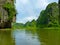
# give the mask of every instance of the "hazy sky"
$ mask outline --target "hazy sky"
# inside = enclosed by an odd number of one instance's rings
[[[16,4],[17,14],[18,12],[16,19],[17,17],[16,22],[21,23],[27,23],[25,22],[30,21],[34,19],[36,20],[38,17],[42,9],[43,10],[44,10],[48,4],[54,2],[58,2],[58,0],[16,0],[15,6]]]

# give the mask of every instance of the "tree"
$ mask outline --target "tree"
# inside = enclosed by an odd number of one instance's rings
[[[60,0],[58,1],[59,11],[59,25],[60,23]]]
[[[37,25],[36,23],[37,27],[45,27],[48,22],[48,18],[46,14],[44,13],[46,13],[45,10],[42,10],[40,14],[40,15],[37,20]]]
[[[49,4],[48,5],[45,10],[42,10],[39,17],[38,16],[37,23],[37,27],[58,27],[59,25],[59,19],[58,21],[59,13],[58,4],[55,2]]]

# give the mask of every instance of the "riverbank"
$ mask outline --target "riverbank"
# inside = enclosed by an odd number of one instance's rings
[[[24,29],[31,30],[35,30],[46,29],[56,29],[54,30],[60,29],[59,27],[50,27],[40,28],[36,28],[31,27],[27,28],[12,28],[15,29]]]
[[[8,28],[4,29],[0,29],[0,31],[8,31],[13,29],[11,28]]]

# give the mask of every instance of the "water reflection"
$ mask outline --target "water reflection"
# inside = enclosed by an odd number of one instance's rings
[[[4,30],[0,30],[0,45],[60,45],[60,30],[54,29],[56,30],[51,29],[53,30],[49,29],[40,29],[38,30],[11,30],[13,31],[9,30],[5,31]]]
[[[3,31],[5,30],[0,30],[0,45],[15,45],[14,41],[11,34],[11,30],[5,31],[7,30]]]
[[[60,30],[56,30],[55,28],[55,30],[47,29],[41,29],[39,30],[15,30],[13,34],[14,34],[15,38],[15,41],[16,45],[60,45]]]
[[[33,33],[32,32],[34,31],[28,30],[18,30],[14,31],[15,38],[16,44],[17,45],[40,45],[40,43],[37,38],[37,36]]]
[[[40,40],[41,44],[42,45],[60,45],[60,30],[55,30],[57,29],[53,30],[55,29],[50,29],[46,30],[48,29],[42,29],[44,30],[41,29],[37,31],[38,39]]]

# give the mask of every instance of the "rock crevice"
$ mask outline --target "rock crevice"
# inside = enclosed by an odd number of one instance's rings
[[[11,25],[13,21],[14,23],[16,19],[16,12],[14,2],[14,0],[0,0],[0,29],[3,28],[11,28],[13,26]],[[9,5],[8,6],[8,4],[9,4]]]

